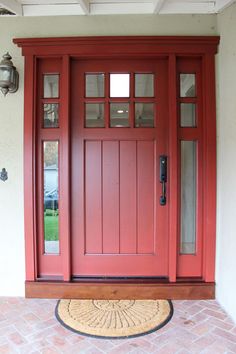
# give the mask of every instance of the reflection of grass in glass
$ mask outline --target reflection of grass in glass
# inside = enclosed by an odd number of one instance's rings
[[[44,234],[45,241],[57,241],[58,239],[59,228],[58,225],[59,222],[58,211],[55,211],[47,209],[44,214],[44,230],[45,236]]]

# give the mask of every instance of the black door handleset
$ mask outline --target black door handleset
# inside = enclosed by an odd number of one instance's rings
[[[160,205],[164,206],[165,204],[166,206],[166,185],[165,185],[167,181],[167,157],[166,155],[162,155],[159,157],[160,171],[160,182],[162,185],[162,194],[160,197]]]

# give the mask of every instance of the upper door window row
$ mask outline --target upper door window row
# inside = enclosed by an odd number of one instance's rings
[[[130,90],[131,82],[129,73],[111,73],[109,76],[109,97],[114,98],[130,98]],[[101,98],[105,97],[105,73],[86,73],[85,76],[85,98]],[[134,97],[154,97],[154,74],[150,73],[141,74],[137,72],[134,76]]]

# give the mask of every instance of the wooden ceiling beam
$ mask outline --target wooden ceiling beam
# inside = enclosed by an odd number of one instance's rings
[[[236,2],[236,0],[216,0],[216,12],[220,12],[224,10],[225,8],[230,6],[232,4]]]
[[[153,12],[154,14],[158,14],[162,8],[164,4],[165,0],[154,0],[153,5],[154,5]]]
[[[77,0],[81,7],[83,12],[84,12],[85,15],[88,15],[90,12],[90,7],[89,0]]]

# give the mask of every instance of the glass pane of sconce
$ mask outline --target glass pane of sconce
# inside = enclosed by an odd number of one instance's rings
[[[110,127],[129,127],[129,103],[111,103],[110,106]]]
[[[45,75],[44,76],[44,93],[43,97],[46,98],[58,98],[59,96],[59,75],[57,74],[47,74]]]
[[[110,74],[110,97],[130,97],[130,75],[128,74]]]
[[[196,105],[191,103],[181,103],[180,107],[181,119],[181,127],[196,127]]]
[[[85,106],[85,127],[90,128],[101,128],[105,127],[104,112],[104,104],[102,103],[87,103]]]
[[[43,145],[44,163],[44,252],[47,254],[59,254],[59,196],[58,189],[59,191],[58,178],[59,173],[58,170],[58,141],[44,141]]]
[[[93,98],[100,97],[104,97],[104,83],[105,75],[103,74],[86,74],[86,81],[85,85],[86,85],[85,93],[86,97],[95,97]]]
[[[154,74],[135,74],[135,97],[153,97],[154,95]]]
[[[59,126],[59,116],[58,111],[59,105],[57,104],[45,104],[43,105],[44,111],[44,120],[43,127],[46,128],[58,128]]]
[[[152,103],[135,103],[135,127],[154,127],[154,104]]]
[[[11,72],[10,68],[5,67],[1,67],[0,70],[0,81],[5,81],[10,83],[12,78],[11,75],[12,77],[12,70]]]
[[[182,254],[196,254],[196,141],[181,141],[181,229],[180,252]]]
[[[195,78],[195,74],[180,74],[180,97],[196,97],[196,87]]]

